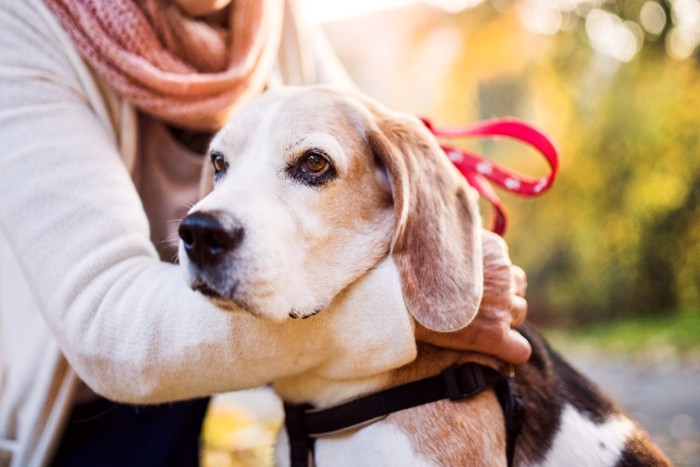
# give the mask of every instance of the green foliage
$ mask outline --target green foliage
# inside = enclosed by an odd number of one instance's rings
[[[697,156],[700,140],[697,131],[700,127],[700,95],[695,87],[699,71],[693,66],[682,66],[663,58],[652,57],[623,67],[607,82],[600,82],[601,88],[595,97],[585,102],[587,110],[576,104],[559,139],[564,159],[564,167],[556,188],[544,198],[535,202],[518,202],[513,211],[517,220],[509,237],[516,260],[520,251],[528,251],[521,259],[533,282],[543,285],[533,290],[532,300],[576,315],[575,321],[598,319],[607,315],[645,314],[697,304],[700,297],[700,244],[698,240],[700,225],[698,198],[700,191],[700,160]]]
[[[646,355],[650,352],[664,352],[671,348],[687,356],[697,355],[697,351],[700,350],[700,313],[684,313],[632,319],[588,326],[572,331],[553,330],[545,333],[553,343],[555,347],[564,349],[582,347],[592,348],[598,351],[607,351],[626,354]]]
[[[697,91],[698,70],[693,66],[683,66],[664,58],[650,57],[620,68],[608,82],[601,82],[598,94],[585,103],[588,109],[576,105],[561,140],[565,167],[556,189],[546,201],[524,205],[518,224],[527,230],[527,226],[547,230],[555,248],[538,238],[516,235],[512,237],[514,252],[523,247],[530,250],[532,276],[543,280],[543,290],[559,308],[565,308],[584,319],[598,319],[606,315],[645,314],[697,304],[700,293],[698,233],[700,229],[698,198],[700,186],[700,162],[698,158],[700,119],[700,95]],[[566,212],[560,217],[554,204],[564,204]],[[546,299],[535,290],[534,300]]]

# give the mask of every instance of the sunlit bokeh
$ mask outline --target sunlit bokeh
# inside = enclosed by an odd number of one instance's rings
[[[577,22],[584,21],[591,45],[599,52],[625,62],[630,61],[639,51],[644,41],[644,32],[657,37],[667,30],[665,45],[669,55],[680,60],[690,57],[700,44],[700,0],[649,0],[633,6],[638,10],[636,18],[628,18],[621,14],[618,2],[601,0],[491,0],[490,5],[497,11],[504,13],[514,9],[522,26],[535,33],[550,35],[574,29]],[[320,23],[330,23],[364,15],[372,12],[405,7],[420,3],[437,7],[448,13],[456,13],[482,5],[486,0],[360,0],[352,2],[329,2],[321,0],[302,0],[305,10],[313,21]]]

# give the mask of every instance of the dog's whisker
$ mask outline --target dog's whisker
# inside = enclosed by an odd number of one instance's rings
[[[179,237],[179,233],[178,232],[174,232],[157,243],[162,244],[163,244],[168,242]]]

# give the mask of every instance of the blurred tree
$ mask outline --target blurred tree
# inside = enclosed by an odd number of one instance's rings
[[[663,313],[683,309],[698,309],[700,260],[698,196],[700,192],[700,164],[697,154],[700,143],[696,129],[700,127],[700,95],[696,86],[698,71],[694,65],[676,63],[663,56],[645,57],[623,67],[607,82],[599,81],[599,94],[584,106],[575,106],[560,139],[565,163],[558,186],[552,194],[536,202],[518,202],[514,214],[517,223],[509,240],[516,256],[522,250],[529,252],[523,260],[533,280],[544,286],[532,288],[533,300],[543,302],[549,307],[574,313],[570,318],[578,321],[633,314]],[[533,229],[542,230],[540,235],[522,235]],[[561,213],[555,205],[564,205],[567,212]]]
[[[504,9],[501,1],[500,13],[484,24],[484,16],[466,12],[459,18],[469,47],[462,62],[479,71],[479,58],[486,55],[501,65],[490,65],[474,90],[462,89],[480,102],[478,118],[515,113],[551,131],[560,144],[565,164],[554,192],[535,202],[507,199],[512,206],[513,222],[509,239],[514,259],[527,269],[532,286],[529,297],[535,310],[543,310],[550,319],[579,322],[632,315],[662,313],[680,310],[697,310],[700,297],[700,162],[697,157],[700,146],[700,91],[696,84],[700,75],[696,61],[670,58],[667,47],[658,47],[675,28],[669,19],[657,33],[638,37],[634,56],[627,61],[605,52],[603,42],[590,35],[596,32],[589,16],[600,10],[581,8],[557,35],[522,38],[522,30],[512,32],[507,18],[522,15],[523,1]],[[614,25],[640,31],[629,24],[642,18],[641,11],[653,4],[670,19],[672,4],[634,0],[600,3]],[[515,159],[511,146],[506,146],[495,156],[528,172],[539,170],[533,161]],[[455,67],[450,93],[459,92],[460,75],[473,72]],[[527,47],[518,57],[511,57],[501,42]],[[518,69],[512,66],[524,56],[529,57]],[[488,31],[500,22],[498,35]],[[464,114],[448,119],[464,120]]]

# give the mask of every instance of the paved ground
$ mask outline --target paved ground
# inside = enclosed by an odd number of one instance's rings
[[[669,456],[677,467],[700,467],[700,359],[680,358],[673,356],[671,352],[663,352],[652,355],[641,355],[634,358],[589,351],[564,352],[567,358],[598,384],[647,429],[653,438]]]

